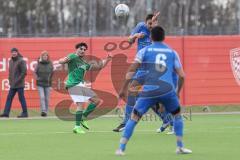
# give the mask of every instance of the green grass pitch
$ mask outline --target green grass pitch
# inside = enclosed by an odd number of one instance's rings
[[[114,133],[111,131],[121,120],[117,118],[99,118],[88,122],[92,130],[84,135],[77,135],[72,133],[72,130],[74,122],[67,122],[56,119],[10,120],[0,120],[0,160],[82,160],[143,160],[228,160],[237,160],[240,156],[240,115],[203,115],[199,116],[193,116],[193,121],[185,121],[185,136],[184,138],[185,146],[193,150],[193,154],[189,155],[175,155],[175,136],[155,132],[161,123],[160,121],[141,121],[138,125],[132,138],[127,147],[126,156],[122,157],[116,157],[114,153],[118,146],[121,133]]]

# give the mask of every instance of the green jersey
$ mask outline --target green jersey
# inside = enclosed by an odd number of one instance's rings
[[[90,68],[90,64],[89,64],[85,61],[75,54],[73,53],[68,55],[69,60],[68,65],[68,78],[66,82],[66,88],[69,88],[75,86],[81,82],[84,82],[84,78],[86,71],[88,71]]]

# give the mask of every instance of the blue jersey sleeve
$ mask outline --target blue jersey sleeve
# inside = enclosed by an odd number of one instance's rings
[[[144,62],[143,61],[144,56],[145,54],[146,48],[144,48],[139,51],[138,52],[134,60],[135,61],[139,62],[140,63]]]
[[[141,28],[146,24],[144,22],[140,22],[140,24],[139,22],[133,30],[132,29],[131,36],[137,33],[140,33],[141,32]]]
[[[174,69],[178,69],[182,68],[182,65],[178,54],[175,50],[174,52],[175,56],[174,57]]]

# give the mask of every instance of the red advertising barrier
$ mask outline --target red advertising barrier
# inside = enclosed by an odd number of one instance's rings
[[[209,37],[201,36],[203,37],[197,36],[199,37],[188,37],[184,38],[184,67],[187,77],[184,93],[185,104],[190,105],[203,105],[232,104],[239,104],[240,87],[236,81],[233,74],[231,66],[231,62],[235,63],[235,72],[239,72],[239,64],[240,58],[240,53],[237,53],[234,60],[230,58],[231,54],[231,50],[240,46],[240,36],[213,36]]]
[[[183,37],[167,37],[166,42],[179,53],[186,73],[186,79],[184,88],[181,97],[182,104],[187,106],[196,105],[208,105],[231,104],[239,104],[240,102],[239,96],[240,92],[240,87],[237,82],[237,78],[239,75],[238,67],[240,63],[240,54],[237,49],[233,54],[234,49],[239,47],[240,41],[240,36],[187,36]],[[0,76],[1,80],[0,95],[0,102],[1,110],[4,106],[9,88],[7,77],[8,79],[8,62],[10,55],[10,49],[14,47],[18,48],[20,52],[24,57],[27,63],[28,70],[28,74],[26,78],[25,93],[28,107],[39,107],[40,103],[36,85],[32,73],[38,57],[43,49],[48,51],[53,62],[64,56],[75,51],[74,47],[76,43],[84,41],[90,46],[87,54],[95,57],[102,58],[107,56],[107,49],[115,57],[115,61],[95,75],[90,74],[91,78],[95,80],[92,83],[92,88],[102,91],[108,92],[116,96],[121,83],[122,75],[121,76],[122,69],[126,69],[127,64],[131,62],[136,53],[136,46],[129,46],[126,42],[126,37],[102,37],[84,38],[80,38],[4,38],[0,39]],[[62,99],[70,99],[68,94],[56,91],[56,87],[64,87],[64,79],[57,79],[51,93],[50,106],[53,107],[57,105]],[[13,103],[13,108],[21,107],[16,96]]]

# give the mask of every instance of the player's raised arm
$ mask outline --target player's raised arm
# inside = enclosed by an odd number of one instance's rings
[[[135,42],[135,40],[139,38],[143,38],[144,36],[144,34],[140,32],[141,28],[144,24],[145,23],[138,23],[136,27],[132,30],[131,34],[128,38],[129,43],[131,43],[131,44]]]
[[[157,12],[157,14],[156,12],[152,18],[152,20],[153,26],[157,26],[158,24],[158,20],[157,19],[159,15],[160,17],[160,12]]]
[[[97,62],[98,61],[90,61],[89,63],[91,66],[89,70],[96,71],[96,70],[100,70],[106,66],[112,59],[112,56],[109,54],[107,57],[107,58],[101,60]]]
[[[145,35],[142,33],[135,33],[134,35],[130,35],[128,38],[129,43],[131,43],[131,44],[135,42],[135,40],[139,38],[143,38]]]

